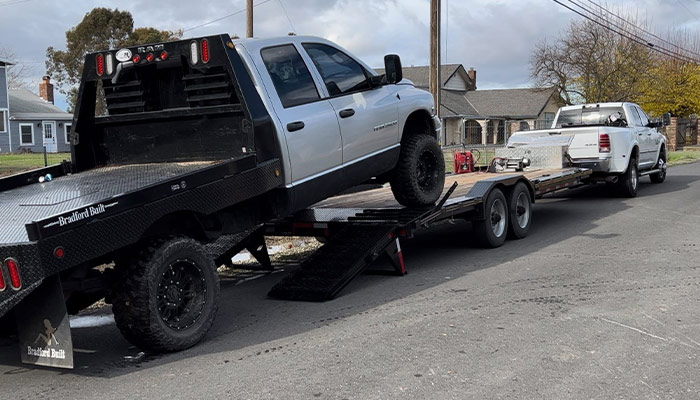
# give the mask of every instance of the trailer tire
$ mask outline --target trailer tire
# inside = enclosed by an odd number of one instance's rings
[[[513,188],[509,195],[508,201],[509,213],[508,237],[514,239],[520,239],[524,238],[528,235],[532,219],[532,202],[530,192],[524,182],[518,182]]]
[[[637,196],[639,180],[636,158],[631,158],[627,169],[623,175],[620,178],[618,185],[618,190],[620,194],[624,197],[632,198]]]
[[[421,134],[413,134],[403,139],[398,162],[396,166],[390,183],[395,199],[401,204],[408,207],[420,207],[434,204],[440,196],[444,187],[445,173],[444,157],[438,143],[432,136]]]
[[[118,278],[113,293],[113,311],[117,326],[128,341],[144,350],[156,352],[168,352],[186,349],[196,344],[204,337],[211,327],[218,307],[219,293],[219,278],[213,262],[200,243],[190,238],[178,237],[156,240],[143,247],[132,261],[117,266]]]
[[[474,232],[476,241],[483,247],[488,248],[493,248],[500,247],[505,241],[507,235],[509,214],[508,209],[508,204],[505,197],[500,189],[494,188],[489,194],[484,204],[484,208],[486,215],[485,220],[477,220],[473,222]]]

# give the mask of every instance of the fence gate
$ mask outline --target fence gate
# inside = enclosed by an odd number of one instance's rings
[[[698,145],[697,137],[698,139],[698,120],[689,118],[679,118],[677,121],[676,144],[680,146],[687,145]]]

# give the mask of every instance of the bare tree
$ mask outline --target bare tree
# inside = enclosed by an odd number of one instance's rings
[[[32,68],[26,64],[21,62],[16,62],[16,55],[10,48],[0,47],[0,58],[4,59],[13,63],[14,64],[7,67],[7,84],[9,89],[16,89],[20,88],[29,89],[29,80],[32,72]]]

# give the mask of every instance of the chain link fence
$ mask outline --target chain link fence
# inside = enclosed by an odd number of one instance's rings
[[[65,160],[70,162],[71,158],[71,153],[38,153],[24,152],[22,153],[0,154],[0,176],[5,176],[60,163]]]

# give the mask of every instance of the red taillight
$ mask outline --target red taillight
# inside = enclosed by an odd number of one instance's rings
[[[208,40],[204,38],[201,42],[201,58],[203,63],[208,63],[210,58],[209,50],[208,45]]]
[[[160,54],[160,59],[162,60],[166,60],[168,56],[168,53],[166,51],[162,51]]]
[[[611,150],[611,144],[609,135],[604,133],[600,133],[602,134],[599,134],[599,152],[604,153],[609,153]]]
[[[21,283],[18,263],[15,259],[9,258],[5,260],[5,265],[9,273],[10,285],[13,289],[18,290],[21,288]]]
[[[103,54],[97,54],[96,57],[96,68],[98,76],[102,76],[104,73],[105,64],[104,63],[104,58]]]
[[[148,62],[152,62],[155,58],[154,54],[153,53],[149,53],[146,55],[146,59]]]
[[[135,65],[136,64],[140,62],[141,58],[138,54],[137,54],[132,57],[132,60]]]
[[[0,268],[0,292],[4,291],[6,289],[6,285],[5,280],[3,273],[2,268]]]

